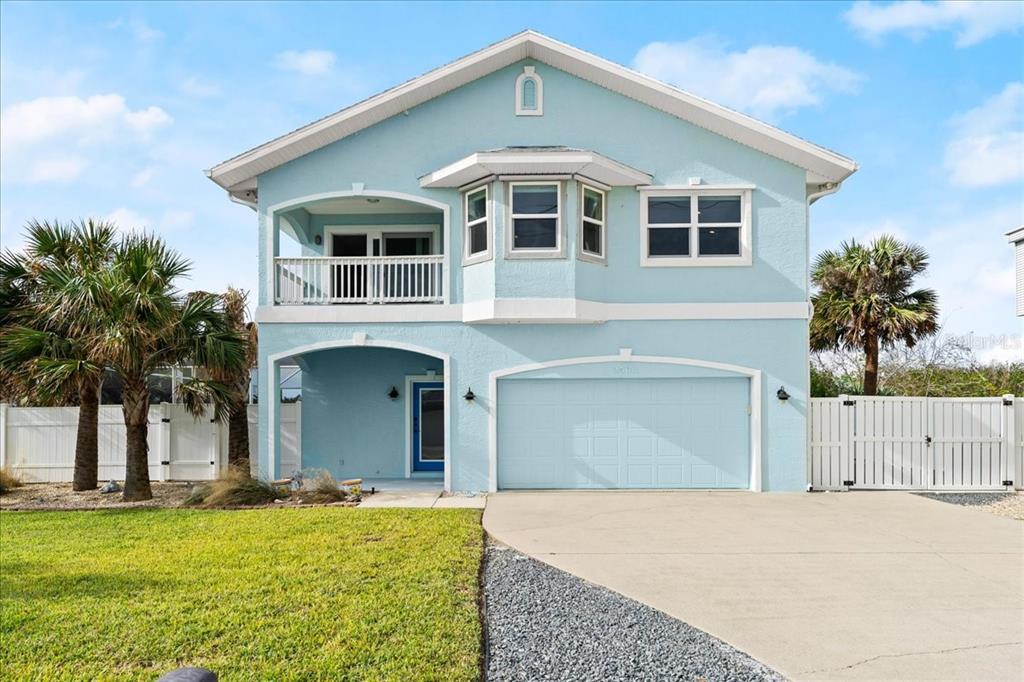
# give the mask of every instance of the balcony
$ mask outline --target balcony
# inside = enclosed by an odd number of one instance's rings
[[[279,305],[333,304],[443,303],[443,254],[429,255],[350,257],[278,257],[274,259],[274,300]]]

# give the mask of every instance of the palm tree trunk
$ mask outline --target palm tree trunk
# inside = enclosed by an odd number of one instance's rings
[[[865,365],[863,387],[863,395],[877,395],[878,375],[878,367],[879,347],[877,334],[869,332],[865,339]]]
[[[231,467],[241,467],[248,471],[249,449],[248,418],[248,406],[244,400],[233,404],[230,412],[228,428],[228,462]]]
[[[139,501],[153,499],[149,476],[148,447],[148,420],[149,394],[144,378],[125,379],[122,394],[122,405],[127,434],[126,471],[123,497],[124,501]]]
[[[99,390],[102,377],[94,379],[83,379],[79,385],[79,407],[73,481],[72,490],[77,491],[95,490],[98,482],[98,432]]]

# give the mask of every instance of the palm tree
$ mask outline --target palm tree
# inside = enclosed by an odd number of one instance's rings
[[[257,349],[256,323],[247,320],[247,292],[230,286],[223,296],[223,312],[231,329],[235,331],[245,344],[245,363],[241,366],[227,368],[216,366],[198,368],[209,378],[225,387],[227,391],[228,449],[228,462],[231,467],[247,471],[249,455],[248,409],[251,368],[255,366]],[[180,392],[183,402],[193,413],[200,412],[208,399],[204,391],[194,391],[192,385],[184,384]]]
[[[30,222],[27,228],[27,245],[21,254],[6,252],[0,259],[0,368],[6,392],[35,404],[68,404],[77,400],[79,411],[72,489],[76,491],[91,490],[97,487],[99,393],[103,370],[102,360],[86,349],[83,340],[89,331],[87,325],[74,325],[66,313],[70,308],[87,313],[95,308],[102,293],[84,285],[109,265],[113,254],[115,227],[108,223],[88,220],[81,223]]]
[[[879,349],[892,347],[900,342],[911,348],[921,338],[934,334],[938,328],[937,296],[932,289],[912,289],[914,278],[924,272],[928,264],[928,254],[918,245],[903,243],[890,235],[883,235],[865,247],[854,240],[842,244],[838,251],[826,251],[817,256],[810,279],[818,291],[811,297],[814,313],[810,326],[810,347],[817,351],[843,349],[863,351],[865,355],[863,393],[868,396],[877,394]]]
[[[127,501],[147,500],[152,498],[148,469],[148,429],[149,395],[147,377],[162,367],[191,364],[219,372],[236,371],[246,364],[245,342],[232,327],[223,311],[223,297],[203,292],[181,296],[174,283],[189,271],[190,263],[165,245],[157,236],[132,233],[123,237],[116,249],[110,268],[96,275],[94,286],[105,293],[104,304],[93,310],[71,310],[72,317],[82,320],[82,331],[88,330],[87,348],[105,361],[106,365],[118,373],[122,381],[122,407],[127,432],[126,469],[123,497]],[[226,419],[230,390],[218,381],[193,377],[182,385],[182,391],[193,396],[185,405],[198,418],[212,402],[216,419]]]

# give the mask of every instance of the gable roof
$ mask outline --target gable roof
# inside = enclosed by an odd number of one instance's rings
[[[531,30],[526,30],[254,148],[219,164],[207,171],[207,176],[230,193],[251,194],[258,175],[339,140],[523,59],[533,59],[635,100],[772,156],[782,159],[806,170],[808,185],[839,183],[858,169],[852,160],[757,120]]]

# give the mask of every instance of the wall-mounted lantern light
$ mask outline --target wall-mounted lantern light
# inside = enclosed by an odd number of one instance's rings
[[[394,386],[392,386],[386,395],[392,400],[397,400],[400,395],[398,389]]]
[[[314,243],[317,245],[321,245],[323,241],[323,237],[320,235],[315,235],[314,238]]]
[[[787,401],[790,396],[784,387],[780,387],[777,392],[777,398],[781,401]]]
[[[470,387],[468,389],[464,396],[463,396],[466,401],[471,401],[475,400],[475,395]]]

